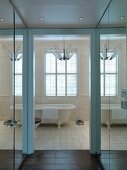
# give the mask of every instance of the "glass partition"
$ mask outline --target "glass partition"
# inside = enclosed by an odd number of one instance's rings
[[[12,7],[8,0],[4,0],[6,1],[0,1],[0,15],[1,19],[0,20],[0,81],[0,130],[0,154],[2,159],[0,161],[0,168],[2,169],[6,169],[10,167],[10,170],[12,170],[15,166],[14,137],[14,128],[11,128],[11,127],[13,123],[13,114],[13,110],[11,107],[13,104],[13,87],[12,83],[14,79],[13,78],[13,74],[12,67],[14,62],[10,60],[11,55],[10,51],[10,49],[13,55],[14,49],[14,12]],[[4,30],[8,28],[10,28],[11,29],[6,31]],[[7,10],[9,12],[4,12]],[[9,53],[9,55],[6,54]]]
[[[22,143],[22,113],[22,108],[17,110],[17,105],[16,107],[17,102],[22,104],[22,76],[21,74],[22,70],[23,48],[23,35],[18,35],[18,33],[17,28],[21,28],[24,27],[21,20],[17,15],[15,11],[12,6],[8,0],[3,1],[1,0],[0,3],[0,39],[0,154],[2,159],[0,159],[0,169],[9,169],[11,170],[18,169],[23,159],[22,148],[23,148]],[[19,113],[16,112],[21,112]]]
[[[24,25],[19,17],[15,10],[15,29],[14,46],[14,51],[15,53],[13,69],[14,71],[14,104],[15,114],[14,112],[15,121],[17,121],[17,125],[15,129],[15,166],[16,164],[20,165],[22,162],[25,156],[25,154],[22,154],[23,146],[23,127],[22,129],[23,121],[23,87],[22,89],[23,83],[23,47],[23,36],[18,30],[25,27],[24,26]]]
[[[121,162],[120,163],[121,156],[127,149],[126,138],[127,140],[127,115],[126,100],[127,78],[127,55],[126,50],[127,46],[126,39],[126,19],[127,14],[124,8],[124,4],[120,2],[116,1],[112,1],[106,11],[102,19],[97,28],[100,32],[100,84],[101,106],[101,154],[100,159],[103,165],[106,170],[112,169],[116,169],[120,166]]]

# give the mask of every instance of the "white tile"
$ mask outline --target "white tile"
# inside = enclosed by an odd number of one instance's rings
[[[59,129],[55,126],[41,126],[35,129],[35,149],[46,150],[62,150],[85,149],[89,149],[89,122],[88,124],[87,120],[83,126],[77,125],[73,122],[67,123],[69,124],[64,125]],[[108,149],[112,149],[114,150],[119,148],[121,150],[127,149],[127,127],[123,126],[113,126],[110,130],[106,127],[102,127],[101,132],[101,137],[102,141],[101,144],[101,148],[105,150]],[[0,149],[12,149],[13,145],[13,136],[12,129],[2,125],[2,122],[0,122],[0,136],[2,136],[0,139]],[[22,129],[23,128],[19,127],[16,130],[16,148],[21,150],[22,146]]]

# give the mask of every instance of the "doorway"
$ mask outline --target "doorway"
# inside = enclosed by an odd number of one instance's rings
[[[90,45],[90,36],[88,35],[83,36],[65,35],[36,36],[34,38],[35,70],[35,122],[35,140],[35,150],[40,150],[89,150],[89,85],[89,67]],[[59,57],[66,57],[66,55],[69,59],[65,60]]]

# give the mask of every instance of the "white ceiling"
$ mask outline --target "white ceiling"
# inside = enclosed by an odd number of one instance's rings
[[[13,26],[13,12],[11,4],[8,2],[10,1],[17,11],[18,13],[21,17],[21,20],[16,14],[16,27],[24,27],[23,23],[24,21],[25,26],[29,27],[30,28],[95,28],[100,19],[108,4],[110,0],[0,0],[0,19],[1,17],[5,19],[4,21],[0,21],[0,28],[9,28]],[[107,21],[108,15],[106,14],[105,14],[101,22],[100,26],[104,27],[109,25],[113,27],[117,26],[120,27],[125,26],[125,19],[123,20],[120,19],[120,16],[127,16],[127,0],[112,0],[111,5],[110,3],[109,14],[109,18]],[[85,17],[83,21],[79,20],[79,16]],[[42,17],[45,19],[43,21],[39,18]]]
[[[36,27],[41,28],[39,27],[48,28],[91,28],[95,27],[108,3],[108,0],[35,0],[12,0],[12,1],[18,9],[24,20],[28,26],[29,27]],[[84,17],[84,21],[80,21],[79,19],[80,15]],[[44,17],[44,21],[40,21],[40,17]]]
[[[0,29],[9,28],[15,27],[14,26],[14,21],[13,8],[9,1],[10,0],[0,0],[0,19],[2,18],[4,18],[4,21],[2,21],[0,20]],[[24,26],[20,18],[17,14],[16,12],[15,15],[15,19],[17,28],[18,27],[24,27]]]
[[[105,27],[126,27],[127,19],[127,0],[112,0],[111,4],[110,4],[109,8],[106,12],[101,21],[99,26],[102,27],[100,26]],[[121,16],[124,16],[124,19],[121,20]]]

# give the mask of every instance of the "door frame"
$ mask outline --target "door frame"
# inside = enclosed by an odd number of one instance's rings
[[[100,55],[100,36],[104,34],[110,34],[108,35],[113,34],[111,35],[116,34],[123,34],[127,35],[126,28],[97,28],[96,31],[96,54],[99,55]],[[100,128],[99,133],[100,142],[99,146],[100,144],[99,149],[100,151],[99,152],[101,155],[101,95],[97,97],[99,97],[99,113],[98,117],[99,115],[99,119],[98,126],[100,123],[100,127],[98,128]],[[99,59],[99,77],[100,75],[100,57]],[[99,81],[100,83],[100,80]]]
[[[99,116],[100,110],[100,91],[99,80],[100,82],[99,73],[99,68],[98,70],[99,64],[99,58],[97,61],[96,54],[96,49],[95,45],[97,40],[96,39],[96,33],[95,29],[28,29],[28,36],[27,34],[28,40],[27,39],[28,45],[28,52],[27,50],[28,58],[27,64],[28,70],[27,74],[28,80],[28,93],[27,91],[28,97],[28,124],[28,131],[29,129],[28,138],[28,144],[29,142],[28,148],[28,152],[26,153],[30,154],[34,152],[34,130],[35,132],[34,117],[35,113],[34,112],[34,107],[35,91],[34,86],[35,88],[35,82],[34,71],[35,73],[34,66],[34,52],[33,37],[36,35],[85,35],[89,35],[90,37],[90,44],[91,48],[90,57],[90,72],[89,70],[90,76],[89,100],[90,102],[90,120],[89,118],[90,123],[89,127],[90,131],[90,153],[93,154],[100,153],[100,114]]]

